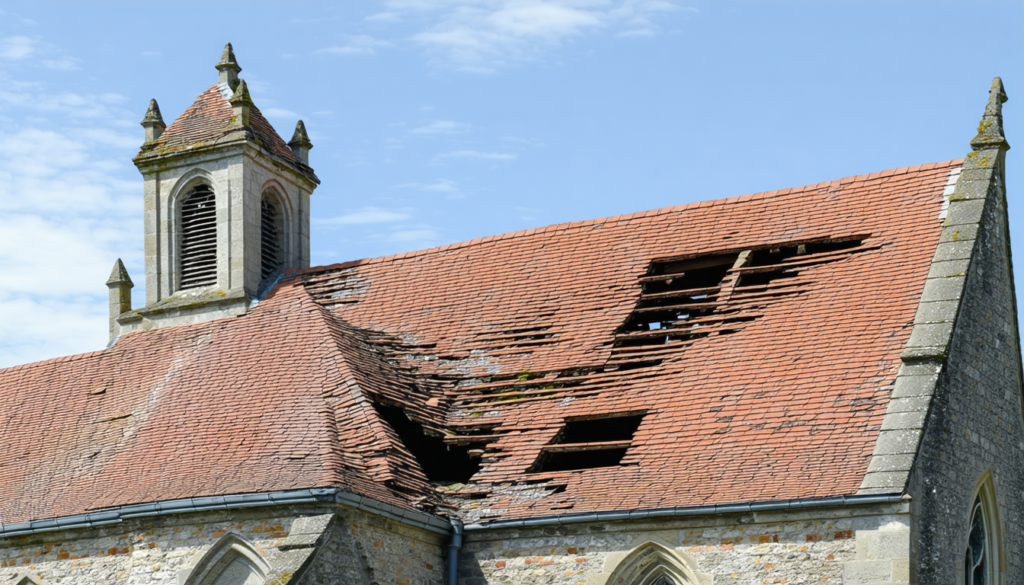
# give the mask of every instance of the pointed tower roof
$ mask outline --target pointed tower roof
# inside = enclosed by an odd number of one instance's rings
[[[216,144],[222,141],[237,140],[243,135],[248,139],[259,144],[272,154],[290,163],[300,162],[285,142],[253,103],[244,80],[237,79],[237,74],[241,69],[235,57],[232,46],[229,42],[224,48],[221,59],[216,65],[221,77],[217,83],[199,95],[193,104],[155,139],[143,145],[139,158],[152,154],[165,155]],[[249,105],[249,127],[239,128],[232,125],[233,113],[232,104],[241,101]],[[143,124],[153,119],[161,121],[158,105],[152,100]]]
[[[223,95],[219,87],[216,83],[200,95],[191,106],[169,126],[157,140],[144,146],[141,155],[154,151],[166,154],[215,144],[237,130],[231,127],[233,112],[231,104]],[[298,162],[291,150],[255,105],[251,105],[250,118],[251,139],[260,144],[273,154],[289,162]],[[244,96],[251,100],[242,80],[238,89],[244,91]]]

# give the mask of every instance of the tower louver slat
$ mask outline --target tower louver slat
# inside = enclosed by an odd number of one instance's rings
[[[216,216],[215,195],[209,186],[201,185],[194,188],[183,204],[181,214],[182,240],[180,260],[181,268],[181,282],[180,289],[190,289],[215,284],[217,279],[216,268]]]
[[[277,211],[275,206],[264,198],[261,205],[261,277],[266,278],[277,270],[281,263],[279,239],[277,225]]]

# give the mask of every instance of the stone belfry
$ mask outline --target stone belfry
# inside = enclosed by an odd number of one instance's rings
[[[309,267],[310,196],[319,182],[307,160],[312,146],[302,121],[298,121],[292,140],[286,144],[253,103],[231,45],[227,44],[216,67],[219,81],[201,94],[179,118],[166,128],[156,101],[152,100],[141,124],[145,129],[145,141],[134,161],[144,179],[144,237],[146,306],[133,310],[123,302],[111,303],[111,339],[131,331],[196,322],[243,314],[260,292],[274,282],[283,271]],[[125,276],[110,279],[111,298],[125,299],[132,280]]]

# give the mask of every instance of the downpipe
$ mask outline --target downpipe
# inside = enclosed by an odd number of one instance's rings
[[[463,523],[459,520],[452,520],[452,534],[448,549],[447,585],[458,585],[458,563],[459,553],[463,544]]]

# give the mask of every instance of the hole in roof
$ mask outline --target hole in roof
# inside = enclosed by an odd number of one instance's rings
[[[662,262],[652,262],[647,274],[640,279],[642,294],[637,306],[617,333],[616,347],[652,346],[670,344],[675,339],[692,336],[687,332],[697,327],[683,322],[710,314],[716,307],[717,294],[723,280],[736,261],[738,253],[712,255],[682,260]]]
[[[766,286],[776,281],[797,277],[797,271],[785,270],[792,267],[786,263],[799,261],[801,256],[817,255],[847,250],[858,247],[862,244],[862,239],[846,239],[837,241],[826,241],[752,250],[749,260],[745,268],[746,270],[737,283],[737,287]],[[756,270],[763,267],[766,270]]]
[[[425,433],[421,424],[410,419],[402,408],[375,404],[375,408],[380,416],[398,435],[406,449],[413,455],[428,479],[434,482],[451,482],[466,483],[480,469],[479,459],[470,456],[468,446],[446,445],[442,438]]]
[[[644,413],[622,413],[594,418],[567,420],[564,426],[549,443],[543,447],[540,455],[529,471],[533,473],[581,470],[594,468],[618,466],[626,453],[634,436],[642,421]]]

